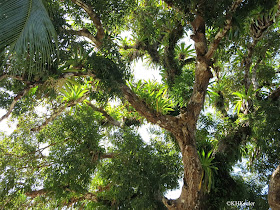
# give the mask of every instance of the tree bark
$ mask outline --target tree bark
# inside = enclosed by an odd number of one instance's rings
[[[197,120],[204,104],[204,101],[209,81],[212,76],[210,69],[211,58],[212,58],[221,40],[227,33],[231,26],[232,20],[232,16],[239,5],[241,4],[242,0],[236,0],[227,13],[224,28],[218,32],[208,50],[205,34],[205,22],[202,16],[198,15],[192,23],[193,31],[191,38],[194,42],[197,57],[196,58],[195,80],[193,88],[193,92],[188,104],[186,110],[182,111],[180,115],[175,117],[161,114],[150,110],[143,101],[125,85],[121,87],[123,93],[128,101],[136,110],[140,114],[147,118],[146,119],[152,123],[158,124],[161,127],[170,131],[175,136],[180,148],[182,155],[182,159],[184,167],[184,182],[180,197],[175,200],[168,200],[167,198],[163,198],[163,202],[166,207],[171,210],[186,210],[203,209],[202,204],[203,193],[201,189],[202,167],[196,146],[196,141],[195,136]]]
[[[180,197],[175,200],[169,200],[164,197],[163,202],[168,209],[173,210],[186,210],[201,209],[201,202],[202,192],[200,188],[200,184],[202,176],[202,168],[196,147],[193,132],[187,132],[187,128],[183,127],[181,133],[176,136],[177,141],[180,142],[180,146],[182,153],[182,157],[184,168],[184,181]],[[185,144],[181,142],[189,142],[189,144]]]
[[[280,208],[280,164],[273,173],[271,177],[269,185],[268,200],[269,205],[272,210],[279,210]]]
[[[205,22],[201,16],[197,16],[195,20],[192,23],[194,33],[191,37],[194,41],[197,56],[196,61],[195,79],[192,96],[191,97],[186,110],[179,115],[176,128],[171,131],[176,138],[182,153],[182,159],[184,167],[184,182],[180,197],[175,200],[170,200],[164,199],[163,201],[167,208],[171,210],[185,210],[202,209],[201,204],[201,198],[203,194],[200,188],[200,184],[202,176],[202,168],[196,146],[195,131],[196,133],[196,124],[200,113],[203,106],[208,84],[212,74],[209,68],[210,59],[206,59],[205,55],[207,52],[207,44],[205,36]]]

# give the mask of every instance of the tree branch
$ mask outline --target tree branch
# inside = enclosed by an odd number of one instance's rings
[[[73,204],[78,202],[80,201],[87,200],[95,202],[98,202],[99,201],[96,195],[92,193],[89,192],[80,197],[74,197],[70,198],[69,202],[64,204],[68,206],[66,207],[69,207],[73,205]]]
[[[18,101],[27,94],[29,90],[37,85],[42,84],[44,84],[44,81],[39,81],[31,83],[32,82],[24,80],[24,78],[17,76],[10,75],[6,74],[4,74],[0,76],[0,81],[5,78],[7,77],[21,81],[29,85],[24,89],[24,90],[17,94],[17,95],[13,100],[6,114],[4,115],[0,118],[0,122],[7,118],[10,115]],[[64,79],[73,76],[78,76],[87,75],[92,77],[95,78],[95,75],[90,73],[64,73],[63,75],[62,73],[58,79]]]
[[[248,49],[248,55],[244,57],[244,59],[242,63],[243,65],[244,63],[244,75],[245,85],[245,89],[246,95],[248,91],[251,84],[250,73],[250,68],[252,64],[252,58],[254,50],[255,47],[259,40],[256,39],[255,38],[251,44],[249,44]]]
[[[0,77],[0,81],[1,81],[7,77],[8,77],[8,74],[2,74]]]
[[[180,20],[177,24],[171,31],[168,35],[168,44],[165,48],[164,51],[164,55],[163,64],[165,69],[167,73],[167,78],[171,86],[173,84],[176,76],[181,74],[181,69],[177,62],[175,60],[175,47],[179,39],[183,36],[184,28],[181,23]]]
[[[145,104],[145,102],[140,99],[128,86],[123,84],[121,87],[121,89],[124,95],[127,100],[137,112],[143,116],[150,122],[154,124],[158,124],[161,127],[165,129],[170,131],[173,129],[177,128],[176,123],[177,119],[173,116],[167,115],[162,115],[162,114],[151,109]]]
[[[186,59],[182,61],[181,62],[181,68],[188,64],[192,64],[195,60],[195,58],[189,58],[187,59]]]
[[[131,60],[135,59],[135,58],[143,56],[144,54],[140,52],[141,50],[147,52],[151,58],[154,63],[159,64],[160,62],[160,56],[158,52],[158,47],[160,43],[160,41],[156,41],[155,43],[151,44],[147,41],[140,41],[138,39],[134,45],[130,45],[118,46],[121,48],[125,50],[132,49],[136,50],[136,52],[132,59]]]
[[[98,41],[95,36],[92,35],[88,29],[84,28],[84,29],[78,31],[74,30],[65,30],[68,32],[73,35],[76,35],[85,37],[89,39],[94,43],[97,45],[95,46],[101,46],[101,42]]]
[[[269,97],[270,98],[274,101],[278,100],[280,96],[280,87],[279,87],[271,93]]]
[[[93,151],[90,152],[95,154],[92,155],[92,162],[95,163],[99,160],[107,159],[111,159],[115,157],[116,157],[117,154],[115,153],[103,153],[97,152],[93,153],[95,152]]]
[[[114,153],[103,153],[105,154],[100,154],[100,157],[98,158],[102,159],[113,158],[117,155]]]
[[[45,195],[49,192],[48,191],[44,189],[40,189],[42,190],[39,190],[28,192],[25,193],[26,196],[33,198],[40,196]]]
[[[22,91],[18,94],[17,95],[13,100],[9,108],[7,113],[0,118],[0,122],[8,117],[9,117],[9,116],[13,110],[16,104],[22,97],[26,95],[31,88],[35,86],[34,85],[33,83],[32,85],[30,85],[27,87]]]
[[[92,21],[96,27],[97,28],[97,32],[95,38],[97,41],[94,43],[96,44],[98,48],[100,48],[102,44],[102,39],[104,38],[105,34],[101,21],[98,15],[96,14],[91,6],[85,3],[81,0],[73,0],[71,1],[80,7],[85,10],[85,11],[89,16]]]
[[[203,106],[208,85],[210,78],[213,76],[209,68],[210,60],[218,46],[218,45],[229,29],[230,29],[233,15],[238,6],[241,4],[242,0],[236,0],[233,4],[227,15],[226,24],[223,30],[217,33],[213,42],[210,46],[209,50],[207,52],[207,44],[205,36],[205,22],[202,16],[198,14],[195,19],[191,24],[192,25],[194,34],[190,37],[195,41],[195,48],[197,56],[197,60],[195,74],[195,80],[193,88],[193,92],[186,109],[178,118],[182,119],[187,126],[183,132],[186,133],[193,134],[196,129],[196,124],[200,113]]]
[[[256,63],[252,69],[252,83],[255,91],[256,90],[259,88],[259,84],[257,78],[257,68],[258,68],[260,63],[263,61],[262,58],[259,58]]]
[[[270,26],[274,23],[272,19],[270,18],[261,18],[263,19],[258,18],[260,19],[253,21],[255,22],[251,24],[251,35],[253,36],[253,40],[251,44],[249,44],[248,49],[248,54],[244,59],[242,63],[244,64],[244,69],[245,75],[244,73],[245,85],[245,89],[246,93],[247,93],[251,84],[252,83],[253,83],[255,91],[257,89],[258,83],[257,85],[256,74],[256,66],[252,71],[252,77],[250,77],[250,68],[252,64],[252,59],[255,48],[255,47],[259,41],[260,41],[264,34]],[[259,59],[259,63],[261,60],[262,59]],[[257,22],[258,24],[255,23]]]
[[[47,119],[46,120],[42,125],[31,129],[31,131],[39,131],[43,129],[45,127],[58,116],[68,107],[71,107],[76,105],[81,102],[85,100],[88,95],[89,94],[85,94],[85,95],[78,99],[77,100],[62,104],[57,108],[51,116]]]
[[[109,122],[110,123],[113,125],[118,126],[116,127],[121,127],[121,123],[116,120],[111,116],[104,110],[101,108],[96,107],[96,106],[89,102],[86,103],[95,111],[97,111],[103,114],[103,115]]]
[[[214,54],[214,53],[218,47],[219,44],[222,38],[224,37],[231,27],[232,19],[233,15],[238,7],[241,3],[244,0],[235,0],[231,8],[228,12],[226,16],[227,17],[225,23],[225,25],[223,29],[217,33],[214,39],[214,40],[210,46],[208,51],[205,56],[207,60],[211,59]]]
[[[74,203],[84,200],[90,200],[88,201],[98,202],[98,199],[96,195],[90,192],[86,192],[88,193],[83,194],[83,196],[78,197],[74,197],[70,198],[69,202],[64,204],[65,205],[70,206]],[[49,191],[45,189],[41,189],[39,190],[35,190],[30,192],[26,192],[25,195],[32,198],[33,199],[39,196],[44,196],[49,193],[53,193],[53,191]],[[65,189],[67,190],[72,192],[73,191],[69,189]]]

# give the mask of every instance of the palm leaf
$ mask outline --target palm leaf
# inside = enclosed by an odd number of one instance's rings
[[[42,0],[5,0],[0,3],[0,48],[6,57],[5,64],[9,63],[9,68],[5,68],[12,71],[8,73],[19,74],[29,73],[28,75],[36,74],[40,73],[43,69],[47,69],[48,64],[50,64],[56,55],[55,44],[56,33],[53,25],[43,4]]]

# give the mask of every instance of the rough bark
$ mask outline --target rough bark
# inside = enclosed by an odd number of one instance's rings
[[[197,54],[195,76],[195,81],[191,98],[189,103],[188,103],[186,111],[181,113],[178,117],[176,129],[172,129],[171,131],[176,138],[181,150],[184,169],[184,185],[183,185],[180,197],[176,200],[170,200],[164,199],[163,201],[168,209],[201,209],[201,201],[202,192],[200,188],[200,184],[202,175],[202,168],[199,157],[197,152],[195,136],[196,127],[196,123],[203,105],[208,84],[212,74],[209,69],[209,59],[204,58],[207,51],[207,45],[205,35],[204,26],[201,24],[205,24],[201,16],[197,16],[196,20],[192,24],[194,33],[191,38],[195,41],[195,48]]]
[[[207,87],[210,79],[212,75],[208,68],[210,66],[204,61],[198,61],[196,68],[196,79],[194,87],[194,92],[191,98],[190,102],[187,107],[187,111],[179,116],[178,126],[176,130],[173,130],[173,133],[176,138],[179,145],[182,153],[182,157],[184,168],[184,184],[182,188],[181,195],[177,200],[173,201],[169,201],[165,202],[165,203],[169,209],[201,209],[201,204],[200,200],[202,193],[199,187],[201,179],[202,173],[202,168],[197,151],[195,138],[196,124],[198,117],[203,105],[205,97]]]
[[[181,22],[180,22],[176,24],[176,26],[171,31],[168,37],[168,45],[164,48],[163,65],[166,70],[167,75],[167,79],[169,83],[170,87],[171,86],[174,84],[176,76],[180,75],[181,73],[181,69],[178,65],[175,59],[175,47],[179,39],[183,36],[184,28],[181,24]]]
[[[274,101],[278,100],[280,96],[280,87],[279,87],[273,91],[269,97],[270,98]]]
[[[239,157],[238,158],[237,151],[238,151],[240,146],[245,139],[251,134],[251,129],[248,121],[243,123],[240,123],[237,127],[232,129],[230,133],[221,140],[219,141],[217,149],[214,151],[213,155],[221,154],[222,155],[225,157],[224,161],[226,162],[237,161]]]
[[[184,126],[181,134],[177,134],[176,138],[178,142],[193,142],[186,145],[181,145],[182,157],[184,168],[184,181],[180,197],[175,200],[169,200],[164,197],[163,202],[168,209],[173,210],[186,210],[201,209],[201,199],[203,195],[201,190],[199,186],[201,181],[202,173],[202,168],[196,147],[195,142],[194,136],[187,132]]]
[[[193,103],[190,105],[191,109],[196,109],[186,113],[187,117],[186,119],[184,114],[177,117],[169,116],[165,116],[161,114],[149,109],[146,105],[130,88],[125,85],[122,86],[122,90],[126,98],[135,109],[139,113],[145,117],[149,121],[153,123],[157,124],[166,129],[172,132],[176,139],[180,147],[182,154],[182,158],[184,166],[184,186],[183,186],[180,198],[176,200],[168,200],[164,197],[163,202],[168,209],[200,209],[200,200],[201,194],[199,186],[201,180],[202,172],[202,168],[197,151],[196,147],[195,138],[195,125],[198,117],[200,111],[202,107],[202,102],[206,94],[200,92],[203,90],[197,90],[202,87],[205,93],[210,77],[210,73],[206,73],[208,76],[203,76],[197,80],[204,79],[202,84],[198,85],[196,88],[200,97],[196,96],[193,97],[201,102]]]
[[[158,124],[161,127],[169,131],[173,130],[177,128],[177,122],[178,120],[174,116],[164,115],[159,112],[157,112],[148,107],[145,102],[138,97],[127,85],[123,84],[122,83],[121,88],[122,92],[124,95],[126,99],[134,108],[137,112],[143,116],[150,122],[154,124]]]
[[[200,188],[200,184],[202,175],[202,168],[199,157],[197,152],[195,136],[196,128],[196,124],[200,113],[203,106],[209,81],[212,76],[210,69],[210,60],[217,48],[220,41],[224,37],[231,26],[232,16],[235,11],[242,1],[242,0],[235,1],[227,14],[226,24],[222,31],[217,34],[213,42],[208,50],[205,34],[205,22],[201,15],[197,15],[195,19],[192,23],[193,31],[194,34],[190,37],[193,39],[197,56],[196,61],[195,80],[192,95],[188,104],[185,112],[183,112],[178,116],[177,129],[171,131],[176,138],[181,150],[184,169],[184,185],[183,185],[180,197],[176,200],[172,200],[162,199],[167,208],[172,210],[179,209],[185,210],[202,209],[203,207],[201,200],[203,193]]]
[[[279,210],[280,208],[280,164],[273,173],[271,177],[269,185],[268,200],[269,205],[272,210]]]
[[[95,43],[98,48],[100,48],[102,44],[102,41],[105,35],[105,32],[103,27],[99,16],[95,12],[93,8],[92,7],[81,0],[72,0],[73,4],[74,3],[83,9],[88,15],[95,26],[97,30],[97,32],[94,38],[93,37],[89,32],[88,30],[84,31],[87,33],[86,34],[85,36],[91,39]],[[84,30],[82,30],[77,33],[83,33]]]

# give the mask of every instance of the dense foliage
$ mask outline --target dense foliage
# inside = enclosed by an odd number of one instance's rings
[[[251,0],[240,1],[224,0],[218,2],[193,0],[142,0],[90,0],[1,0],[0,8],[0,108],[7,110],[0,121],[9,117],[18,127],[9,135],[2,133],[0,140],[0,208],[5,209],[20,209],[33,208],[52,209],[66,207],[86,209],[164,209],[185,201],[184,189],[194,185],[201,195],[192,199],[201,200],[201,209],[237,209],[237,206],[228,206],[227,201],[250,201],[256,204],[249,209],[269,209],[266,188],[272,173],[279,164],[280,144],[280,105],[279,50],[280,46],[279,19],[279,1]],[[135,80],[132,64],[140,59],[145,60],[149,70],[158,72],[162,80]],[[183,180],[182,194],[178,200],[169,200],[163,197],[167,191],[178,188],[179,180]],[[138,130],[149,123],[150,137],[142,137]],[[193,175],[190,160],[195,163],[197,176]],[[236,173],[236,166],[240,167],[247,176]],[[182,205],[179,209],[191,209],[191,204],[187,207]],[[187,148],[194,148],[196,153],[191,153]]]

